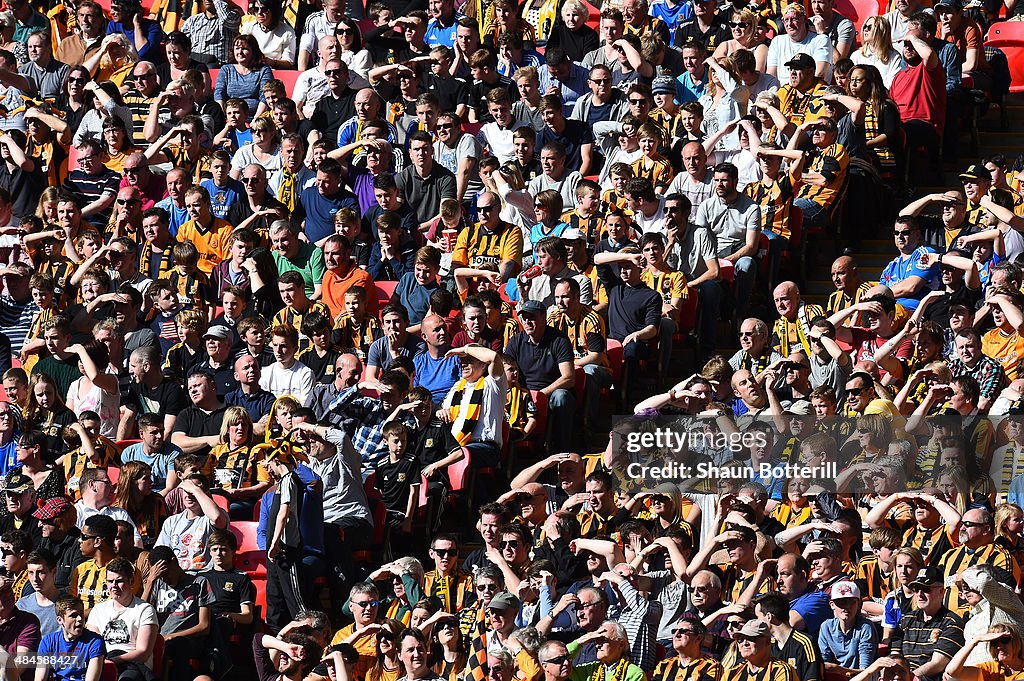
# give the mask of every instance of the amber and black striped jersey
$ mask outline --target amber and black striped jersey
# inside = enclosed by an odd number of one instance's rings
[[[63,463],[65,478],[67,482],[67,490],[76,500],[81,498],[79,491],[79,479],[87,468],[103,468],[120,465],[120,453],[115,443],[106,437],[100,436],[94,444],[96,458],[91,460],[87,457],[80,447],[73,449],[63,456]]]
[[[442,610],[450,613],[457,612],[475,601],[475,594],[472,575],[457,569],[454,573],[448,576],[439,575],[436,569],[426,573],[423,589],[424,597],[435,597],[442,603]]]
[[[263,458],[260,450],[255,450],[251,447],[243,446],[230,450],[227,444],[223,443],[213,448],[208,457],[209,467],[212,471],[213,485],[222,489],[233,490],[271,482],[269,475],[264,467],[258,465]]]
[[[838,195],[844,183],[849,162],[849,157],[844,147],[837,142],[825,148],[812,152],[812,157],[806,171],[821,174],[825,180],[825,184],[820,186],[805,181],[798,189],[797,197],[810,200],[824,207],[828,207]]]
[[[944,606],[962,617],[969,611],[970,607],[963,598],[953,578],[969,567],[985,564],[1005,570],[1013,575],[1015,583],[1019,583],[1021,576],[1021,570],[1009,552],[997,544],[991,543],[976,549],[971,549],[965,545],[951,549],[941,556],[939,564],[943,569],[946,576],[947,587],[945,594]]]
[[[763,231],[770,231],[783,238],[789,239],[792,235],[791,230],[791,214],[792,204],[796,189],[800,182],[800,178],[795,176],[790,171],[780,175],[775,181],[763,176],[761,181],[749,183],[744,190],[744,194],[761,207],[761,226]]]
[[[651,676],[651,681],[718,681],[722,674],[722,668],[718,661],[711,658],[700,657],[685,664],[680,664],[678,656],[659,662]]]
[[[101,601],[107,600],[108,596],[105,583],[106,567],[101,567],[96,564],[94,558],[73,567],[69,585],[69,594],[81,598],[87,611]]]
[[[530,391],[511,385],[506,395],[506,418],[512,431],[523,431],[530,417],[536,417],[537,410]]]
[[[54,298],[55,304],[65,304],[69,302],[69,293],[73,287],[69,282],[77,267],[65,257],[56,257],[52,259],[44,258],[37,269],[38,273],[50,275],[54,282]]]
[[[742,661],[737,665],[726,670],[723,677],[723,681],[797,681],[798,677],[794,668],[785,662],[778,660],[771,660],[768,665],[760,669],[756,669]]]
[[[175,267],[168,273],[167,278],[169,284],[176,292],[181,310],[195,310],[204,315],[208,313],[211,292],[208,278],[204,273],[197,269],[190,273],[185,273]]]
[[[856,581],[864,598],[880,602],[884,599],[893,588],[895,583],[895,572],[890,572],[888,575],[884,574],[875,555],[864,556],[859,560],[857,566]]]
[[[780,100],[779,110],[794,124],[798,126],[803,123],[817,120],[826,116],[825,103],[823,97],[826,93],[827,85],[817,78],[812,88],[804,92],[788,84],[782,86],[777,93]]]
[[[870,284],[865,282],[860,284],[852,296],[841,290],[837,290],[830,294],[828,300],[826,307],[826,312],[830,316],[840,311],[848,308],[860,302],[861,297],[871,288]],[[851,326],[855,326],[858,324],[850,322],[859,315],[855,315],[845,320],[844,325]]]
[[[641,281],[660,295],[663,305],[671,305],[673,298],[686,299],[689,294],[685,275],[679,271],[661,271],[653,272],[649,269],[645,269],[641,274]]]
[[[365,363],[370,345],[376,340],[384,336],[380,323],[377,318],[368,314],[362,324],[358,324],[354,318],[346,312],[342,312],[335,321],[334,333],[332,335],[332,343],[341,349],[353,349],[361,361]]]
[[[722,599],[731,602],[736,602],[742,594],[749,586],[756,575],[756,571],[743,576],[737,567],[731,563],[723,563],[715,565],[721,578],[722,584]],[[771,592],[771,580],[764,580],[758,588],[758,594]]]
[[[601,238],[601,234],[604,229],[604,219],[605,215],[603,211],[596,212],[587,218],[578,214],[578,209],[574,209],[563,213],[560,219],[570,227],[578,230],[584,237],[591,250]]]
[[[193,183],[198,185],[205,179],[212,178],[212,174],[210,170],[211,156],[209,152],[204,149],[201,155],[193,159],[188,157],[184,148],[177,145],[169,145],[162,150],[165,155],[170,159],[174,168],[180,168],[186,170],[192,177]]]
[[[635,178],[648,179],[655,188],[667,188],[672,181],[675,174],[668,160],[655,153],[652,158],[641,156],[631,164],[631,167]]]
[[[949,534],[945,525],[941,524],[934,528],[924,528],[915,523],[911,523],[908,528],[905,523],[894,521],[888,523],[898,529],[904,529],[903,546],[917,548],[922,554],[927,564],[938,564],[944,553],[953,547],[954,540]]]
[[[548,325],[567,335],[572,346],[575,358],[582,359],[592,352],[599,353],[601,366],[607,366],[606,347],[606,341],[607,335],[603,318],[588,306],[582,304],[578,318],[574,320],[566,313],[557,311],[550,314],[547,321]]]
[[[308,341],[308,338],[302,334],[301,327],[304,318],[313,313],[319,313],[329,320],[333,318],[329,308],[322,302],[317,301],[309,303],[310,305],[304,312],[300,312],[289,306],[286,306],[275,314],[272,321],[272,326],[280,325],[293,326],[299,334],[300,341],[304,340]]]
[[[500,266],[503,261],[521,262],[523,249],[523,237],[522,230],[508,223],[501,221],[495,231],[489,233],[481,223],[475,223],[459,233],[452,257],[452,264],[478,268],[487,264]]]

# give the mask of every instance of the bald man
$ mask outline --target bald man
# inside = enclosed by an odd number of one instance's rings
[[[440,404],[444,399],[453,385],[459,380],[461,373],[461,366],[457,357],[448,357],[447,352],[451,349],[450,338],[445,320],[437,314],[427,314],[421,323],[421,334],[426,345],[425,349],[412,358],[416,369],[415,378],[415,385],[424,387],[430,390],[435,404]]]
[[[782,355],[786,356],[800,350],[809,355],[811,351],[808,335],[811,327],[811,321],[820,316],[824,316],[824,311],[820,306],[803,302],[798,286],[793,281],[787,281],[778,285],[773,292],[773,299],[776,309],[780,316],[773,325],[771,341],[774,349]]]
[[[867,283],[862,281],[856,262],[852,257],[844,255],[836,258],[831,267],[831,278],[836,290],[830,295],[826,306],[827,314],[831,315],[858,303],[869,287]],[[855,325],[860,322],[855,318],[849,318],[845,324],[850,325]]]

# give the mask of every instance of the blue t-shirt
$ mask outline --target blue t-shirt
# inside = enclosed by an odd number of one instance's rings
[[[15,437],[6,445],[0,446],[0,475],[5,475],[10,470],[20,465],[16,458],[16,445],[19,438],[19,434],[15,432]]]
[[[568,223],[558,222],[550,232],[545,232],[545,226],[541,223],[535,224],[531,229],[529,236],[532,248],[535,249],[539,241],[546,237],[560,237],[569,227]]]
[[[248,128],[242,131],[234,130],[228,134],[232,141],[233,149],[236,150],[242,147],[253,143],[253,138],[251,129]]]
[[[167,196],[155,205],[169,212],[169,232],[172,237],[176,235],[180,227],[191,219],[185,207],[178,208],[174,203],[171,197]]]
[[[69,642],[65,639],[62,631],[57,631],[42,637],[38,650],[39,656],[50,655],[59,656],[66,663],[57,665],[52,671],[53,676],[68,681],[84,681],[89,663],[92,659],[107,655],[102,637],[89,630],[84,630],[77,641]]]
[[[166,479],[173,466],[173,462],[183,452],[180,448],[166,440],[161,451],[151,455],[145,453],[142,442],[133,444],[126,448],[121,455],[122,464],[132,461],[138,461],[149,465],[152,470],[153,489],[158,491],[164,489],[166,485]]]
[[[344,189],[339,189],[337,193],[332,197],[323,196],[315,185],[302,190],[300,197],[300,205],[305,218],[305,226],[304,231],[310,243],[315,243],[335,233],[334,216],[341,208],[351,208],[358,211],[358,202],[354,194]]]
[[[398,300],[408,310],[410,325],[419,324],[428,311],[430,296],[440,285],[435,281],[425,286],[421,285],[416,281],[414,272],[405,272],[397,283],[394,292]]]
[[[891,287],[904,281],[912,276],[918,276],[925,280],[925,286],[911,297],[905,297],[897,298],[897,303],[911,310],[916,310],[922,298],[935,288],[939,275],[939,268],[938,264],[928,268],[922,267],[921,258],[923,254],[937,252],[929,246],[921,245],[908,257],[898,256],[885,267],[880,278],[880,284]]]
[[[705,69],[704,77],[698,82],[694,80],[690,73],[685,71],[677,78],[676,85],[676,95],[675,99],[677,104],[681,104],[699,100],[705,92],[707,87],[709,69]]]
[[[828,595],[823,591],[812,590],[791,601],[790,608],[798,613],[805,622],[805,631],[811,638],[816,640],[822,623],[833,616]]]
[[[435,360],[426,350],[414,356],[413,362],[415,367],[415,385],[429,389],[435,404],[441,404],[451,388],[461,377],[460,363],[456,357],[442,357]]]
[[[230,177],[225,187],[221,187],[217,186],[212,178],[208,178],[201,182],[201,186],[209,192],[211,199],[211,210],[216,218],[226,219],[229,210],[244,194],[244,187],[242,183]]]
[[[424,38],[425,43],[433,47],[439,45],[444,45],[449,48],[454,48],[457,26],[458,28],[458,21],[463,15],[457,12],[452,18],[450,24],[446,26],[441,25],[436,18],[429,21],[427,29]]]
[[[653,17],[662,19],[667,25],[670,31],[674,33],[679,24],[692,18],[693,14],[692,5],[687,2],[678,2],[674,8],[668,6],[668,2],[655,0],[650,6],[649,10],[649,14]]]

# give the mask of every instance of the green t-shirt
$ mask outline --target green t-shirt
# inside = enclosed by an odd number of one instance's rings
[[[291,260],[287,259],[280,253],[276,251],[273,253],[279,276],[289,271],[298,271],[302,276],[305,283],[305,289],[307,297],[312,297],[314,293],[314,285],[322,282],[326,269],[324,257],[322,249],[307,242],[301,242],[298,254]]]

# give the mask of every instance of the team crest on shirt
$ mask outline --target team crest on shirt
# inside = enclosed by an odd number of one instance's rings
[[[932,629],[929,633],[929,643],[933,644],[937,642],[941,633],[940,629]]]
[[[428,447],[433,447],[433,440],[432,438],[428,438],[425,442],[425,446]]]
[[[229,592],[233,592],[234,590],[234,583],[229,581],[229,582],[224,583],[223,587],[224,591]]]
[[[398,482],[403,483],[406,481],[406,477],[407,477],[405,473],[399,473],[398,476]]]

